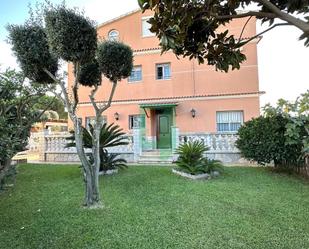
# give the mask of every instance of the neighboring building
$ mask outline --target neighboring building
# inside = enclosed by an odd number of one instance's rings
[[[247,57],[246,62],[242,64],[241,69],[226,73],[215,71],[214,67],[205,64],[199,65],[196,60],[190,60],[186,58],[177,59],[171,51],[161,55],[158,39],[149,30],[149,25],[147,21],[151,15],[151,12],[134,11],[99,25],[97,29],[99,37],[107,39],[118,40],[130,45],[134,52],[134,68],[130,77],[119,83],[111,106],[104,114],[105,120],[109,123],[113,122],[119,125],[128,133],[132,133],[134,128],[140,128],[143,139],[143,150],[172,148],[173,140],[178,139],[178,135],[173,134],[173,126],[180,134],[221,133],[229,133],[236,132],[243,122],[259,115],[259,98],[260,94],[258,78],[257,45],[258,39],[254,40],[242,48]],[[94,113],[89,97],[90,89],[82,86],[79,91],[80,97],[79,113],[83,121],[83,125],[87,125],[93,119]],[[225,27],[238,37],[247,19],[237,19]],[[107,79],[104,79],[97,96],[97,101],[104,101],[108,98],[111,86]],[[256,33],[256,21],[253,17],[248,23],[242,37],[253,37]],[[69,82],[72,82],[72,74],[69,74]]]
[[[60,119],[56,120],[52,119],[48,119],[40,122],[38,122],[32,125],[31,132],[41,132],[45,130],[47,130],[53,132],[64,132],[68,131],[68,124],[67,120]]]

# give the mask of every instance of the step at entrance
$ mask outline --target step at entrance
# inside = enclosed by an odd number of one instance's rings
[[[160,149],[162,150],[156,150],[146,151],[142,152],[142,154],[139,158],[138,163],[143,164],[171,164],[173,161],[173,154],[171,150],[164,150]]]

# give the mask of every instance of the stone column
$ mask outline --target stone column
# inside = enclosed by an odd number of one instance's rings
[[[134,128],[133,131],[133,146],[134,158],[134,162],[137,162],[142,151],[142,145],[141,136],[140,132],[141,132],[139,128]]]
[[[40,133],[38,149],[39,157],[39,161],[43,161],[42,162],[46,161],[46,155],[45,157],[46,149],[46,137],[45,137],[48,133],[48,131],[46,130],[42,130],[44,131]]]
[[[173,126],[171,127],[172,139],[172,148],[173,152],[178,148],[179,144],[179,128],[175,126]]]

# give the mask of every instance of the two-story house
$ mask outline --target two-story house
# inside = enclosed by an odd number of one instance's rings
[[[196,60],[190,60],[186,58],[177,58],[171,51],[161,55],[158,38],[148,30],[150,26],[147,21],[151,15],[151,11],[143,13],[137,10],[99,25],[97,29],[99,38],[118,40],[130,45],[134,52],[134,68],[129,78],[119,83],[113,99],[112,105],[104,114],[106,122],[119,124],[128,133],[132,133],[134,128],[140,128],[143,136],[143,145],[145,150],[158,149],[167,149],[172,147],[173,139],[173,128],[177,127],[179,134],[188,134],[236,132],[243,122],[259,115],[259,98],[260,94],[258,78],[257,45],[258,39],[254,40],[242,48],[247,57],[240,70],[231,71],[227,73],[216,71],[214,67],[203,64],[198,64]],[[79,91],[80,97],[79,113],[83,120],[83,125],[90,123],[93,118],[94,113],[88,97],[90,89],[82,86]],[[236,19],[223,29],[229,29],[231,33],[239,36],[247,19]],[[104,101],[108,98],[111,86],[107,79],[104,79],[97,96],[97,101]],[[253,37],[256,33],[256,21],[252,18],[247,25],[242,37]],[[69,75],[69,83],[72,79],[72,75]]]

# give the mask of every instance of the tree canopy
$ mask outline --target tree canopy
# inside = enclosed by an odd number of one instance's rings
[[[67,119],[68,117],[68,115],[66,111],[65,110],[63,102],[57,98],[56,98],[53,96],[49,96],[45,95],[36,102],[38,103],[35,103],[34,107],[39,110],[43,110],[45,107],[45,106],[49,105],[49,110],[54,111],[57,113],[58,113],[60,119]]]
[[[76,9],[67,8],[65,4],[55,5],[48,3],[43,8],[38,17],[33,16],[22,25],[9,25],[9,39],[12,45],[13,50],[26,76],[33,82],[57,84],[61,89],[61,93],[54,91],[55,95],[65,103],[69,116],[74,124],[76,149],[83,167],[85,187],[85,199],[84,204],[89,207],[100,205],[100,199],[98,177],[100,162],[100,143],[99,145],[100,132],[103,125],[103,119],[102,114],[106,109],[110,107],[117,85],[120,80],[129,76],[133,66],[133,53],[130,47],[120,42],[103,41],[99,43],[96,30],[95,24]],[[92,160],[89,159],[89,155],[85,152],[85,147],[83,143],[83,128],[77,111],[79,103],[79,89],[80,85],[89,86],[91,90],[89,97],[95,113],[95,121],[93,125],[92,148]],[[74,77],[68,89],[63,79],[57,71],[58,63],[62,60],[72,64],[73,68],[72,72]],[[96,95],[98,88],[102,86],[101,81],[102,74],[109,80],[112,86],[109,99],[102,103],[98,104],[96,100]]]
[[[171,50],[177,55],[187,56],[191,59],[196,57],[201,64],[206,60],[209,65],[213,65],[219,70],[227,72],[230,68],[235,69],[239,69],[241,64],[246,58],[240,49],[244,45],[253,39],[278,26],[288,25],[295,26],[303,32],[300,38],[305,40],[305,46],[309,46],[309,1],[297,0],[202,0],[137,0],[142,10],[154,10],[154,16],[148,21],[152,25],[150,30],[156,34],[160,40],[160,44],[163,52]],[[268,22],[270,27],[263,32],[254,37],[247,39],[242,39],[242,37],[236,37],[228,31],[220,31],[219,28],[229,23],[231,20],[245,17],[250,18],[255,17],[263,22]],[[238,11],[242,8],[245,8],[252,4],[256,4],[256,11]],[[279,19],[283,22],[274,23],[275,19]],[[303,15],[303,18],[297,18],[297,14]],[[243,28],[244,30],[247,23],[247,21]]]

